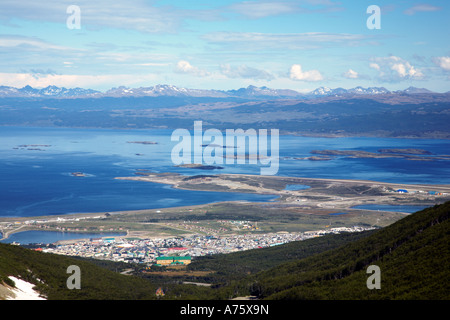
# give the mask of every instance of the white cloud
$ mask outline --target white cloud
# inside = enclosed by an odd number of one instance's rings
[[[177,5],[175,1],[139,0],[120,1],[100,0],[60,0],[54,1],[18,0],[0,0],[0,23],[12,25],[18,20],[50,22],[65,25],[68,17],[66,10],[70,5],[76,5],[80,8],[81,18],[81,29],[113,28],[131,30],[147,33],[176,33],[186,26],[186,20],[211,21],[220,21],[229,20],[229,14],[239,14],[249,18],[263,18],[269,16],[302,12],[307,13],[312,12],[323,13],[332,12],[343,9],[340,1],[322,0],[289,0],[279,1],[273,0],[241,1],[232,1],[235,3],[228,5],[216,4],[212,1],[206,1],[191,8],[186,8],[184,3]]]
[[[28,69],[40,69],[57,68],[60,66],[66,69],[73,68],[84,69],[89,72],[108,72],[123,73],[117,68],[127,68],[140,65],[143,66],[169,66],[175,58],[174,54],[154,53],[138,48],[138,52],[129,50],[119,51],[114,48],[107,50],[100,50],[96,47],[79,48],[60,45],[34,37],[30,37],[18,35],[0,35],[0,50],[5,58],[0,60],[0,68],[2,72],[17,72],[17,67]],[[114,71],[110,68],[114,66]]]
[[[433,58],[433,62],[438,66],[444,70],[446,71],[450,71],[450,56],[444,56],[442,57],[437,57]]]
[[[179,72],[186,73],[191,73],[197,70],[197,69],[192,66],[189,62],[185,61],[179,61],[177,64],[176,70]]]
[[[379,57],[371,59],[375,62],[370,63],[370,67],[379,71],[379,78],[385,81],[398,81],[410,79],[411,80],[420,80],[425,77],[421,70],[418,69],[412,65],[407,61],[399,57],[395,56],[391,56],[387,57]]]
[[[144,66],[157,67],[168,66],[171,64],[167,63],[138,63],[134,65],[140,66]]]
[[[247,1],[242,2],[231,5],[231,9],[238,13],[246,16],[252,19],[262,18],[264,17],[283,14],[288,13],[294,13],[298,10],[297,5],[293,3],[281,2],[265,2]]]
[[[266,0],[264,1],[244,1],[230,5],[229,8],[232,11],[251,19],[256,19],[285,14],[310,13],[316,12],[319,13],[323,13],[340,10],[341,2],[333,2],[329,0],[307,0],[285,1],[274,1]]]
[[[370,68],[372,68],[379,71],[380,70],[380,66],[376,63],[371,63],[369,64]]]
[[[41,21],[55,23],[59,23],[65,26],[67,18],[71,15],[65,11],[69,6],[75,4],[80,8],[81,18],[81,29],[114,28],[120,29],[135,30],[146,33],[173,33],[178,31],[186,19],[210,20],[220,18],[220,13],[213,10],[187,10],[176,7],[172,5],[155,5],[155,1],[140,0],[120,1],[98,0],[94,1],[88,0],[60,0],[56,1],[12,0],[2,0],[0,3],[0,22],[5,23],[14,23],[14,19],[33,21]]]
[[[319,81],[323,80],[323,76],[321,74],[318,70],[314,70],[304,71],[302,70],[302,66],[298,64],[295,64],[291,66],[289,75],[291,80],[306,81]]]
[[[351,69],[348,70],[348,71],[343,74],[344,77],[350,79],[358,79],[359,77],[359,76],[358,72],[355,71]]]
[[[235,66],[231,66],[227,64],[225,65],[221,65],[221,70],[222,74],[223,74],[229,78],[239,78],[259,80],[273,80],[274,76],[270,73],[266,71],[246,66],[246,65]]]
[[[443,8],[435,6],[428,4],[418,4],[404,11],[405,14],[409,15],[413,15],[417,13],[418,12],[429,12],[438,11],[442,9]]]
[[[200,69],[197,67],[191,65],[188,61],[182,60],[177,63],[176,69],[175,67],[175,72],[189,74],[201,77],[205,77],[211,75],[208,71]]]
[[[100,90],[107,89],[117,86],[117,82],[125,86],[132,86],[139,85],[143,83],[153,83],[159,80],[157,76],[152,74],[138,75],[121,74],[109,75],[77,75],[41,74],[38,76],[32,73],[0,73],[0,82],[2,85],[20,88],[29,85],[35,88],[43,88],[52,85],[63,87],[72,88],[76,87],[89,88]]]
[[[15,49],[20,48],[21,50],[44,51],[50,50],[65,51],[74,51],[74,49],[69,47],[61,46],[50,43],[34,37],[30,37],[18,35],[0,35],[0,47],[6,49]]]
[[[363,45],[365,41],[372,40],[374,36],[368,36],[356,34],[336,33],[311,32],[307,33],[269,33],[247,32],[215,32],[204,35],[202,38],[209,43],[222,46],[226,51],[230,46],[235,50],[255,51],[266,50],[274,51],[279,50],[296,50],[315,49],[334,46],[358,46]]]
[[[406,61],[407,62],[396,63],[391,66],[391,69],[397,72],[398,75],[403,78],[407,77],[408,78],[420,78],[424,75],[408,62]]]

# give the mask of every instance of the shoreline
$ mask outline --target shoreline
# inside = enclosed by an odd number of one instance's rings
[[[186,205],[158,208],[101,212],[75,213],[22,217],[0,217],[0,232],[2,236],[1,241],[9,238],[12,234],[24,231],[54,231],[58,224],[66,228],[71,221],[82,222],[86,220],[85,224],[93,226],[98,225],[98,221],[112,216],[121,215],[121,219],[133,216],[159,216],[163,214],[172,214],[176,212],[186,212],[175,219],[181,219],[192,211],[204,210],[212,206],[240,206],[242,210],[252,205],[256,206],[261,205],[275,209],[284,207],[306,212],[313,215],[319,215],[326,211],[334,211],[338,212],[347,211],[354,213],[362,209],[352,209],[358,205],[374,204],[379,205],[398,205],[429,206],[450,200],[450,185],[402,184],[363,180],[312,178],[273,176],[265,176],[246,174],[218,174],[209,176],[197,175],[185,180],[186,176],[178,173],[147,173],[149,174],[130,177],[116,177],[116,179],[145,181],[170,185],[174,188],[193,191],[243,192],[256,194],[273,195],[274,199],[266,202],[256,201],[222,201],[193,205]],[[124,233],[113,229],[99,231],[95,230],[75,231],[64,230],[58,232],[99,234],[104,233]],[[297,190],[286,190],[286,185],[297,184],[306,185],[311,188]],[[441,193],[441,196],[432,196],[425,192],[428,190],[433,190]],[[410,194],[400,194],[394,190],[399,189],[408,189]],[[51,225],[50,230],[34,227],[33,225],[45,226]],[[134,232],[127,229],[127,235]],[[380,211],[392,214],[392,211]],[[397,213],[396,214],[404,215],[409,213]],[[279,214],[283,214],[282,208]]]
[[[22,230],[16,230],[9,232],[8,232],[6,237],[0,232],[1,237],[0,242],[9,239],[9,237],[15,234],[19,233],[32,231],[45,232],[61,233],[72,234],[78,234],[82,235],[87,234],[97,234],[101,237],[102,234],[111,233],[115,233],[113,232],[98,232],[98,233],[94,231],[68,231],[48,230],[43,230],[31,228],[30,229]],[[128,237],[128,232],[127,234],[118,236],[114,236],[117,237]],[[61,241],[73,241],[71,240],[60,240],[53,243],[57,243]],[[77,238],[77,240],[87,239],[91,238],[90,237],[88,238]],[[104,237],[110,237],[109,235],[105,235]],[[120,233],[124,233],[122,232],[117,232]]]
[[[324,178],[295,177],[289,176],[267,176],[248,174],[217,174],[213,176],[219,178],[228,176],[237,178],[241,177],[252,178],[267,178],[273,180],[290,180],[288,184],[303,184],[307,181],[353,184],[359,184],[372,185],[387,186],[395,188],[407,187],[420,188],[429,188],[437,191],[450,192],[450,184],[415,184],[401,183],[383,182],[371,180],[334,179]],[[41,219],[53,219],[61,218],[65,219],[76,218],[83,219],[100,217],[108,214],[113,215],[145,212],[162,210],[201,207],[215,203],[209,202],[207,203],[192,205],[185,205],[169,207],[148,208],[133,210],[107,211],[89,212],[76,212],[51,215],[44,215],[20,217],[15,216],[5,217],[0,216],[0,223]],[[176,189],[192,191],[204,191],[215,192],[211,190],[184,188],[177,183],[160,180],[155,182],[152,178],[151,182],[169,185]],[[145,176],[138,176],[134,177],[117,177],[114,179],[123,180],[148,181]],[[247,203],[264,203],[266,202],[239,200],[233,201],[222,201],[214,202],[219,204],[246,202]],[[280,196],[277,192],[265,193],[260,193],[254,192],[258,194],[271,194],[275,196],[272,202],[279,200]],[[305,189],[303,190],[280,190],[283,191],[299,192],[311,190],[312,189]],[[241,192],[243,191],[219,190],[217,192]],[[169,173],[182,177],[190,177],[175,173]],[[298,180],[297,183],[292,183],[292,180]],[[168,173],[162,173],[163,176]],[[0,228],[0,235],[2,233]]]
[[[235,201],[224,201],[194,205],[190,205],[169,207],[145,209],[101,212],[81,213],[73,213],[54,215],[19,217],[0,217],[0,224],[5,223],[24,222],[32,220],[52,220],[60,218],[63,219],[93,219],[106,215],[104,214],[117,215],[137,215],[147,213],[150,211],[171,210],[188,210],[194,208],[201,208],[214,204],[241,203],[262,203],[260,202],[254,202],[239,200]],[[92,231],[69,231],[47,230],[43,230],[35,228],[25,228],[25,230],[18,230],[26,226],[23,225],[17,229],[9,231],[3,233],[0,228],[1,241],[8,239],[12,234],[29,231],[58,232],[83,234],[92,233],[90,234],[114,233],[112,232],[98,231],[100,232]],[[127,234],[125,236],[133,237],[132,231],[126,230]],[[120,234],[124,232],[116,232]]]
[[[423,140],[429,139],[434,140],[450,140],[449,132],[439,132],[434,134],[421,136],[415,135],[406,135],[392,136],[389,131],[384,134],[379,132],[353,133],[346,132],[346,133],[338,132],[340,133],[319,133],[296,131],[280,130],[280,136],[293,136],[309,138],[326,138],[330,139],[341,138],[372,138],[395,139],[400,139]],[[82,129],[115,130],[130,131],[137,130],[135,131],[162,130],[168,130],[172,131],[178,128],[160,127],[137,128],[117,127],[106,127],[84,126],[50,126],[28,125],[2,124],[0,127],[11,128],[20,128],[65,129]]]

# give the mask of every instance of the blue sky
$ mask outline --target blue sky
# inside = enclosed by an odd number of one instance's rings
[[[450,91],[450,25],[448,21],[450,4],[447,0],[424,1],[344,0],[251,1],[219,0],[164,1],[138,0],[123,1],[51,0],[47,1],[15,0],[1,0],[0,5],[0,85],[44,87],[49,85],[90,88],[104,91],[117,86],[146,87],[158,84],[169,84],[189,88],[230,90],[250,85],[292,89],[306,92],[322,86],[350,88],[360,85],[364,87],[381,86],[391,90],[398,90],[413,86],[440,92]],[[372,14],[366,11],[371,4],[380,7],[380,29],[369,29],[366,22]],[[69,5],[76,5],[80,10],[80,29],[72,29],[67,26],[74,22],[72,11],[66,12]]]

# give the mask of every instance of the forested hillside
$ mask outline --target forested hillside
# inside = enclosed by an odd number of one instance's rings
[[[104,299],[130,299],[134,300],[149,299],[156,299],[155,293],[157,288],[153,287],[150,282],[136,277],[132,277],[113,272],[84,261],[69,257],[39,252],[13,245],[5,244],[0,244],[0,285],[3,284],[13,285],[12,281],[7,277],[14,276],[33,284],[36,285],[36,289],[48,300],[76,300],[80,299],[87,300],[93,299],[97,300]],[[80,267],[81,273],[81,290],[73,289],[71,290],[67,288],[67,279],[71,276],[67,272],[67,268],[72,265],[76,265]]]
[[[365,238],[328,251],[293,262],[287,263],[257,274],[240,283],[240,294],[250,294],[266,299],[420,299],[445,300],[450,299],[450,246],[450,227],[449,223],[450,203],[448,202],[442,205],[429,208],[411,215]],[[381,289],[368,289],[366,283],[369,276],[366,269],[371,265],[379,266],[381,273]]]

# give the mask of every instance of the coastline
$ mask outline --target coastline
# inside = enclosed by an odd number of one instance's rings
[[[396,135],[389,131],[363,132],[334,132],[324,133],[304,131],[298,131],[284,130],[284,129],[279,132],[280,136],[291,136],[311,138],[372,138],[395,139],[401,139],[424,140],[430,139],[445,140],[450,140],[450,135],[448,131],[428,132],[418,135],[413,134],[409,135],[402,134]],[[107,130],[136,131],[161,130],[168,130],[172,131],[176,129],[176,127],[172,128],[167,126],[158,126],[134,128],[115,126],[108,127],[88,126],[48,125],[43,126],[39,125],[13,124],[0,124],[0,128],[4,127],[7,128],[29,128],[68,129],[84,129]]]
[[[401,184],[362,180],[309,178],[274,176],[264,176],[245,174],[233,174],[201,175],[189,177],[176,173],[165,173],[160,174],[150,173],[132,177],[116,177],[116,179],[146,181],[170,185],[174,188],[197,191],[243,192],[270,195],[277,197],[269,202],[246,201],[224,201],[194,205],[186,205],[162,208],[83,213],[74,213],[58,215],[48,215],[28,217],[0,217],[0,231],[2,235],[2,241],[9,238],[12,234],[23,231],[35,230],[46,231],[57,231],[55,226],[68,226],[73,223],[99,227],[106,218],[134,221],[139,217],[152,217],[156,219],[171,219],[180,220],[194,212],[207,212],[209,208],[238,208],[245,214],[256,207],[277,209],[280,218],[286,213],[301,212],[305,214],[318,216],[326,214],[330,215],[337,212],[346,212],[351,214],[339,216],[367,215],[371,212],[383,212],[387,214],[391,214],[397,219],[408,214],[404,212],[380,211],[357,209],[352,208],[364,204],[395,205],[431,206],[438,202],[444,202],[450,200],[450,185]],[[117,230],[90,229],[83,231],[63,231],[80,234],[87,233],[96,234],[117,232]],[[292,184],[308,185],[310,188],[298,190],[287,190],[286,186]],[[162,229],[170,224],[148,223],[164,236]],[[428,189],[440,192],[441,196],[433,196],[427,193]],[[126,228],[127,235],[144,231],[138,229],[134,230]],[[398,194],[397,189],[409,189],[407,194]],[[50,230],[42,229],[43,225]],[[339,219],[337,214],[333,219]]]

